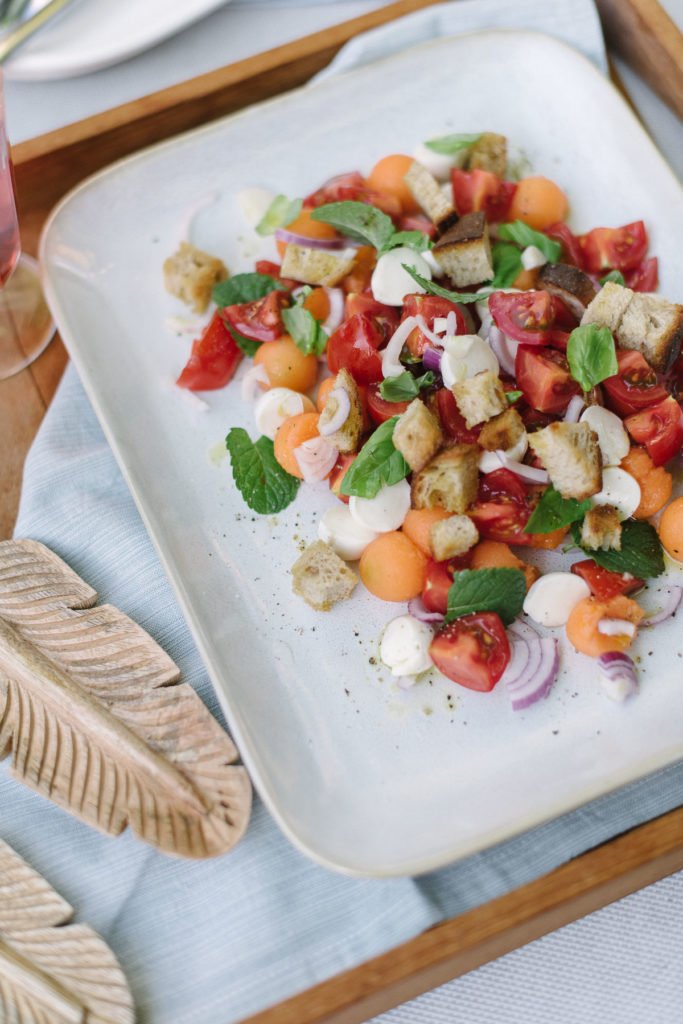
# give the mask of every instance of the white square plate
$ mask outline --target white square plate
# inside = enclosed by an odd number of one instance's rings
[[[423,872],[486,847],[683,757],[683,698],[680,629],[676,620],[638,638],[636,653],[641,659],[641,695],[621,707],[604,698],[591,660],[563,651],[562,673],[547,702],[515,714],[502,687],[487,695],[471,693],[438,676],[403,694],[376,662],[381,627],[404,608],[379,602],[359,588],[352,600],[321,616],[291,594],[289,570],[303,541],[315,540],[317,517],[334,500],[325,487],[303,488],[294,505],[276,517],[252,516],[233,487],[228,464],[212,465],[206,453],[235,424],[256,431],[237,384],[205,396],[211,408],[202,413],[167,383],[183,364],[190,342],[170,337],[163,321],[176,307],[162,289],[161,264],[180,238],[187,210],[213,196],[199,242],[225,258],[232,270],[252,269],[240,253],[241,220],[234,197],[244,186],[260,184],[292,196],[304,194],[333,173],[357,168],[367,171],[381,154],[411,150],[419,140],[449,131],[499,130],[525,150],[535,170],[556,179],[571,195],[572,222],[578,230],[644,218],[661,263],[661,292],[683,299],[678,266],[683,224],[682,190],[621,97],[583,57],[549,37],[523,32],[493,32],[439,40],[227,118],[119,163],[79,187],[53,214],[41,244],[46,288],[57,322],[184,609],[238,744],[259,791],[286,834],[313,859],[341,871],[382,876]]]

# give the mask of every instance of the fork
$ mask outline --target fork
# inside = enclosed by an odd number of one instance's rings
[[[5,29],[4,34],[0,34],[0,64],[4,63],[13,52],[44,25],[63,10],[72,0],[0,0],[0,29]]]

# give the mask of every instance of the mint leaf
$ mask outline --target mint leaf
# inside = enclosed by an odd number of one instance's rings
[[[448,593],[448,606],[445,622],[447,623],[468,614],[487,611],[497,613],[505,625],[509,624],[522,612],[526,591],[526,579],[523,570],[508,568],[494,568],[490,569],[466,570],[455,573],[453,582]]]
[[[436,378],[432,371],[428,371],[420,377],[416,377],[407,370],[395,377],[384,378],[379,387],[380,396],[385,400],[391,402],[398,402],[409,401],[417,397],[422,389],[432,386]]]
[[[212,292],[212,299],[219,308],[258,300],[275,290],[287,290],[285,285],[268,275],[253,272],[235,275],[215,285]]]
[[[403,456],[394,446],[392,438],[394,429],[399,417],[395,416],[380,425],[365,444],[343,478],[340,492],[345,495],[372,498],[378,493],[382,486],[392,485],[404,479],[411,470]]]
[[[416,230],[409,231],[399,231],[394,233],[383,246],[379,255],[392,249],[402,246],[411,248],[418,252],[423,252],[432,248],[433,244],[430,238],[423,232]]]
[[[519,219],[511,223],[502,224],[498,228],[498,237],[504,240],[514,242],[523,248],[533,245],[541,251],[548,262],[556,263],[560,260],[562,253],[561,244],[542,233],[535,230]]]
[[[623,274],[619,270],[613,269],[600,280],[601,287],[602,286],[609,282],[616,283],[622,286],[625,286],[625,279]]]
[[[627,520],[622,523],[621,549],[604,551],[583,548],[585,554],[603,568],[620,573],[629,573],[639,578],[644,579],[661,575],[665,568],[661,542],[655,528],[649,523],[643,521]],[[581,548],[579,527],[576,523],[572,528],[572,536],[577,546]]]
[[[258,341],[244,337],[230,325],[226,323],[225,325],[240,350],[247,356],[252,358],[260,347],[262,343]]]
[[[509,403],[511,404],[515,403],[518,399],[522,397],[523,392],[519,390],[514,390],[506,392],[506,396]]]
[[[591,500],[579,501],[572,499],[565,499],[550,485],[543,494],[538,504],[524,527],[524,532],[532,534],[543,534],[552,532],[580,520],[591,507]]]
[[[451,156],[474,145],[481,138],[481,134],[450,134],[426,141],[425,146],[429,149],[438,154]]]
[[[278,195],[272,202],[261,220],[256,227],[256,232],[262,236],[272,235],[278,228],[287,226],[298,217],[302,207],[302,199],[289,200],[286,195]]]
[[[585,393],[607,378],[618,374],[618,365],[613,337],[610,331],[607,327],[590,323],[576,328],[571,332],[568,342],[566,354],[572,376],[580,385]]]
[[[286,508],[295,498],[299,487],[300,481],[285,471],[275,459],[273,442],[263,435],[254,444],[245,430],[237,427],[230,429],[225,441],[231,460],[232,473],[236,485],[249,508],[260,514],[274,514]]]
[[[325,350],[328,340],[328,336],[319,323],[307,309],[300,305],[296,305],[289,308],[284,308],[281,313],[282,319],[288,333],[292,338],[299,349],[306,355],[313,354],[320,356]]]
[[[516,245],[506,242],[496,241],[492,247],[492,256],[494,271],[494,277],[490,287],[494,290],[510,287],[523,270],[520,251]]]
[[[475,293],[460,293],[452,291],[441,286],[434,282],[428,280],[421,275],[412,267],[406,264],[402,264],[402,268],[428,293],[445,298],[452,302],[466,304],[477,302],[487,298],[491,293],[493,289],[488,289]]]
[[[346,236],[369,244],[378,250],[382,249],[394,234],[394,225],[390,218],[380,210],[368,204],[355,201],[343,201],[322,205],[311,212],[312,219],[330,224]]]

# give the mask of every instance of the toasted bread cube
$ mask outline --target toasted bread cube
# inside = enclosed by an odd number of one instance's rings
[[[447,230],[436,243],[432,251],[434,257],[456,287],[465,287],[490,280],[493,276],[493,266],[488,227],[484,212],[473,212],[462,216],[457,223]]]
[[[479,478],[478,466],[480,450],[477,445],[459,444],[438,454],[418,473],[414,475],[412,483],[412,499],[414,507],[419,509],[441,507],[452,513],[463,513],[476,498],[478,490]]]
[[[454,515],[447,519],[438,521],[433,524],[430,531],[430,544],[434,560],[443,561],[465,553],[477,544],[479,537],[478,530],[472,519],[466,515]]]
[[[612,333],[616,334],[624,314],[634,295],[633,291],[613,282],[607,282],[589,304],[584,313],[581,320],[582,325],[592,323],[608,327]]]
[[[593,550],[621,550],[622,527],[618,511],[614,506],[606,504],[593,507],[587,512],[581,527],[581,543],[583,547]]]
[[[319,420],[319,432],[324,433],[321,429],[332,420],[339,407],[339,402],[334,391],[342,390],[349,397],[350,409],[347,419],[338,429],[331,434],[324,434],[328,442],[338,449],[340,453],[347,454],[358,451],[360,444],[363,428],[363,407],[358,387],[354,379],[346,369],[342,369],[336,376],[333,386],[328,396]]]
[[[194,312],[203,313],[208,307],[214,285],[228,277],[228,270],[221,260],[199,249],[190,243],[183,241],[176,252],[165,260],[163,266],[164,283],[166,290],[188,305],[192,306]]]
[[[514,447],[526,433],[526,429],[523,420],[515,408],[509,406],[505,411],[491,419],[483,426],[478,438],[479,445],[486,450],[491,451],[501,450],[506,451]]]
[[[484,132],[479,139],[469,150],[466,162],[467,170],[480,169],[494,173],[499,177],[504,177],[507,164],[507,141],[505,136],[491,132]]]
[[[358,582],[356,575],[334,551],[330,545],[322,541],[318,540],[307,547],[292,567],[293,590],[296,595],[301,597],[313,608],[318,611],[328,611],[334,604],[349,598]]]
[[[540,270],[538,280],[538,287],[543,289],[554,295],[558,296],[580,320],[589,304],[596,298],[597,290],[590,277],[576,267],[567,264],[557,263],[546,263]]]
[[[662,373],[667,372],[679,354],[683,337],[683,306],[671,302],[660,296],[635,292],[622,317],[621,322],[617,330],[617,342],[622,348],[639,350],[653,368]]]
[[[437,227],[439,233],[443,233],[459,219],[451,201],[447,197],[436,178],[421,164],[417,161],[413,161],[404,179],[416,201],[423,211]]]
[[[529,444],[547,470],[554,488],[564,497],[584,500],[599,492],[602,486],[602,460],[597,436],[586,422],[576,423],[555,422],[529,436]]]
[[[350,248],[332,251],[317,249],[289,243],[286,247],[281,269],[281,276],[312,285],[335,286],[352,270],[357,254],[356,250]]]
[[[499,376],[490,370],[485,370],[461,382],[457,382],[453,385],[452,390],[459,410],[465,419],[467,428],[469,429],[502,413],[509,408],[505,391]]]
[[[420,399],[416,397],[399,418],[394,428],[393,437],[393,444],[403,456],[413,472],[419,472],[438,451],[443,441],[441,429],[438,420]]]

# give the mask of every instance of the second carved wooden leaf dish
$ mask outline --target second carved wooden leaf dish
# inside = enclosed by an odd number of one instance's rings
[[[225,853],[241,838],[249,821],[252,787],[244,768],[234,764],[239,755],[233,743],[189,685],[179,683],[179,668],[143,629],[112,605],[95,606],[98,594],[46,546],[31,540],[12,540],[0,543],[0,758],[12,755],[12,773],[23,782],[102,831],[116,836],[128,825],[141,838],[166,853],[199,859]]]

